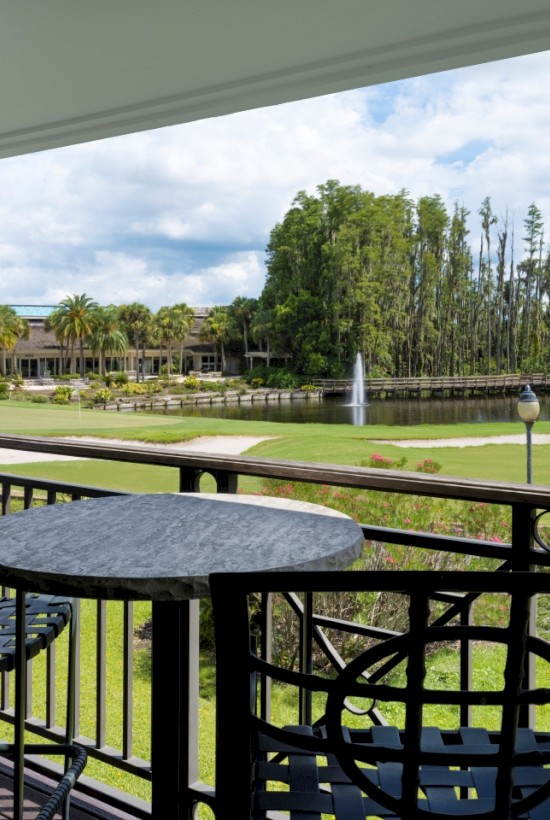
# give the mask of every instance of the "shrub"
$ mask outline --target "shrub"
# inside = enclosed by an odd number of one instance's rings
[[[118,386],[123,386],[129,382],[129,378],[127,373],[123,371],[114,373],[114,383]]]
[[[264,379],[260,377],[256,377],[251,379],[250,383],[252,387],[256,389],[262,387],[265,383],[265,379]]]
[[[69,404],[73,390],[70,386],[66,386],[57,386],[54,390],[52,395],[51,402],[55,404]]]
[[[318,389],[315,385],[311,384],[305,384],[300,387],[301,390],[305,392],[313,392],[317,390]]]
[[[170,373],[168,364],[163,364],[160,368],[160,376],[164,378],[166,378],[170,376],[171,375],[175,375],[175,368],[173,364],[170,368]]]
[[[256,386],[263,386],[266,382],[270,369],[264,365],[260,365],[256,367],[247,371],[243,375],[243,379],[248,383],[252,385],[255,379],[261,379],[261,383]]]
[[[390,457],[383,456],[380,454],[376,453],[370,455],[368,459],[360,462],[359,466],[372,468],[374,467],[384,469],[403,469],[407,462],[406,456],[397,460]]]
[[[183,383],[184,387],[190,390],[201,390],[201,383],[199,379],[193,376],[189,376],[184,379]]]
[[[207,381],[199,382],[199,390],[207,392],[214,392],[225,393],[226,389],[226,383],[222,381],[213,381]]]
[[[147,394],[148,390],[146,386],[143,383],[129,382],[127,384],[123,385],[121,389],[124,396],[128,396],[143,395]]]
[[[80,391],[80,400],[83,402],[87,402],[93,404],[96,399],[96,393],[102,387],[98,384],[92,384],[89,389]]]
[[[10,394],[9,385],[6,383],[0,383],[0,400],[6,400],[10,398]]]
[[[98,389],[95,393],[95,402],[105,404],[111,400],[113,396],[112,392],[108,387]]]
[[[147,392],[150,394],[158,394],[163,392],[163,385],[156,381],[150,381],[146,383]]]
[[[117,386],[121,387],[129,382],[129,378],[127,373],[123,371],[111,371],[105,375],[105,383],[107,387]]]
[[[37,395],[32,395],[30,399],[32,403],[48,403],[48,399],[47,396],[39,394],[35,394]],[[1,394],[0,398],[2,398]]]
[[[435,474],[440,472],[442,468],[442,465],[430,458],[427,458],[420,462],[416,466],[416,471],[431,474]]]
[[[299,383],[299,379],[294,373],[282,368],[269,368],[268,370],[269,374],[266,381],[267,386],[277,389],[293,389],[298,387]]]

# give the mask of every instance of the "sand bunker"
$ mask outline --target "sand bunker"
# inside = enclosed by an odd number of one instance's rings
[[[205,453],[221,455],[237,455],[244,452],[259,442],[269,439],[270,437],[236,436],[212,436],[208,437],[199,437],[189,441],[166,444],[155,444],[147,443],[147,446],[163,449],[176,449],[181,452]],[[5,465],[12,464],[51,461],[84,460],[69,456],[0,448],[0,463]],[[66,437],[72,441],[108,443],[126,445],[136,444],[136,446],[145,442],[113,439],[105,439],[94,437]]]
[[[514,435],[483,437],[453,438],[445,439],[418,439],[396,440],[372,440],[373,443],[388,444],[404,448],[432,448],[455,447],[461,448],[466,447],[481,446],[489,444],[524,444],[526,439],[525,434],[514,434]],[[546,434],[532,434],[532,444],[550,444],[550,435]]]

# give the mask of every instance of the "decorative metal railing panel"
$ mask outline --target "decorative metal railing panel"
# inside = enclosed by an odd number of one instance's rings
[[[177,450],[132,445],[87,443],[31,437],[0,435],[0,447],[130,463],[154,464],[178,472],[180,492],[198,492],[203,474],[213,475],[218,492],[237,492],[239,476],[250,476],[408,495],[505,505],[511,509],[511,541],[505,544],[465,537],[382,527],[362,522],[366,542],[399,545],[411,550],[428,550],[494,559],[501,571],[525,570],[536,566],[545,571],[550,567],[550,556],[544,535],[544,514],[550,510],[550,490],[536,485],[507,485],[503,483],[386,470],[241,457],[223,457],[183,454]],[[106,617],[110,603],[97,602],[96,659],[94,672],[81,667],[81,685],[76,697],[81,699],[83,686],[93,687],[95,692],[95,727],[91,737],[84,737],[77,726],[78,740],[86,746],[90,756],[140,778],[150,779],[150,766],[147,760],[135,756],[133,729],[133,604],[127,603],[121,608],[122,656],[122,736],[120,748],[109,748],[105,728],[108,715],[106,710],[107,650],[108,638]],[[62,503],[125,493],[107,489],[0,473],[2,514],[16,514],[18,509],[29,509],[32,505]],[[299,662],[304,669],[310,662],[314,644],[336,669],[344,662],[328,637],[329,619],[312,611],[306,600],[289,597],[289,603],[301,626],[302,639]],[[28,728],[42,737],[58,740],[62,734],[55,702],[56,657],[54,647],[49,652],[46,673],[46,705],[38,711],[46,717],[40,719],[33,715],[32,692],[29,701]],[[7,678],[0,683],[0,719],[10,723],[12,718]],[[129,795],[118,794],[118,804],[131,806],[135,815],[147,817],[147,806]],[[312,706],[305,695],[300,704],[300,718],[307,721]],[[466,654],[461,663],[465,680],[471,672]],[[95,795],[103,798],[108,790],[97,782]],[[269,692],[262,692],[262,710],[269,707]],[[372,718],[383,723],[383,715],[374,709]],[[269,622],[268,606],[261,616]],[[353,628],[340,624],[341,629]]]

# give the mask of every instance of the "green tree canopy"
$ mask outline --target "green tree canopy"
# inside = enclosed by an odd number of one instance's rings
[[[143,360],[145,356],[145,347],[153,329],[153,315],[151,310],[142,303],[135,302],[128,304],[119,306],[118,312],[121,328],[129,340],[133,341],[135,347],[136,357],[136,381],[140,382],[140,370],[139,366],[140,348]]]
[[[30,329],[28,321],[17,315],[16,311],[10,306],[6,305],[0,305],[0,347],[2,355],[1,370],[3,377],[7,374],[6,354],[8,350],[14,350],[20,338],[29,338]]]
[[[214,306],[209,312],[202,325],[199,336],[203,340],[213,342],[219,350],[222,367],[222,371],[226,371],[226,345],[235,335],[237,331],[236,325],[227,307],[218,306]]]
[[[74,345],[78,342],[80,354],[80,374],[84,375],[84,341],[92,333],[94,313],[98,307],[98,303],[86,294],[84,293],[65,297],[59,304],[57,308],[49,317],[49,324],[53,329],[58,339],[65,339],[71,346],[74,351]],[[74,358],[71,369],[75,370],[74,363]]]

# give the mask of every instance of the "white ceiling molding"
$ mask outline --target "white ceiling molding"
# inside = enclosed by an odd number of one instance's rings
[[[521,16],[516,0],[337,0],[231,0],[108,0],[43,0],[39,5],[29,0],[0,0],[0,156],[10,156],[236,112],[550,49],[550,8],[548,0],[523,0]]]

